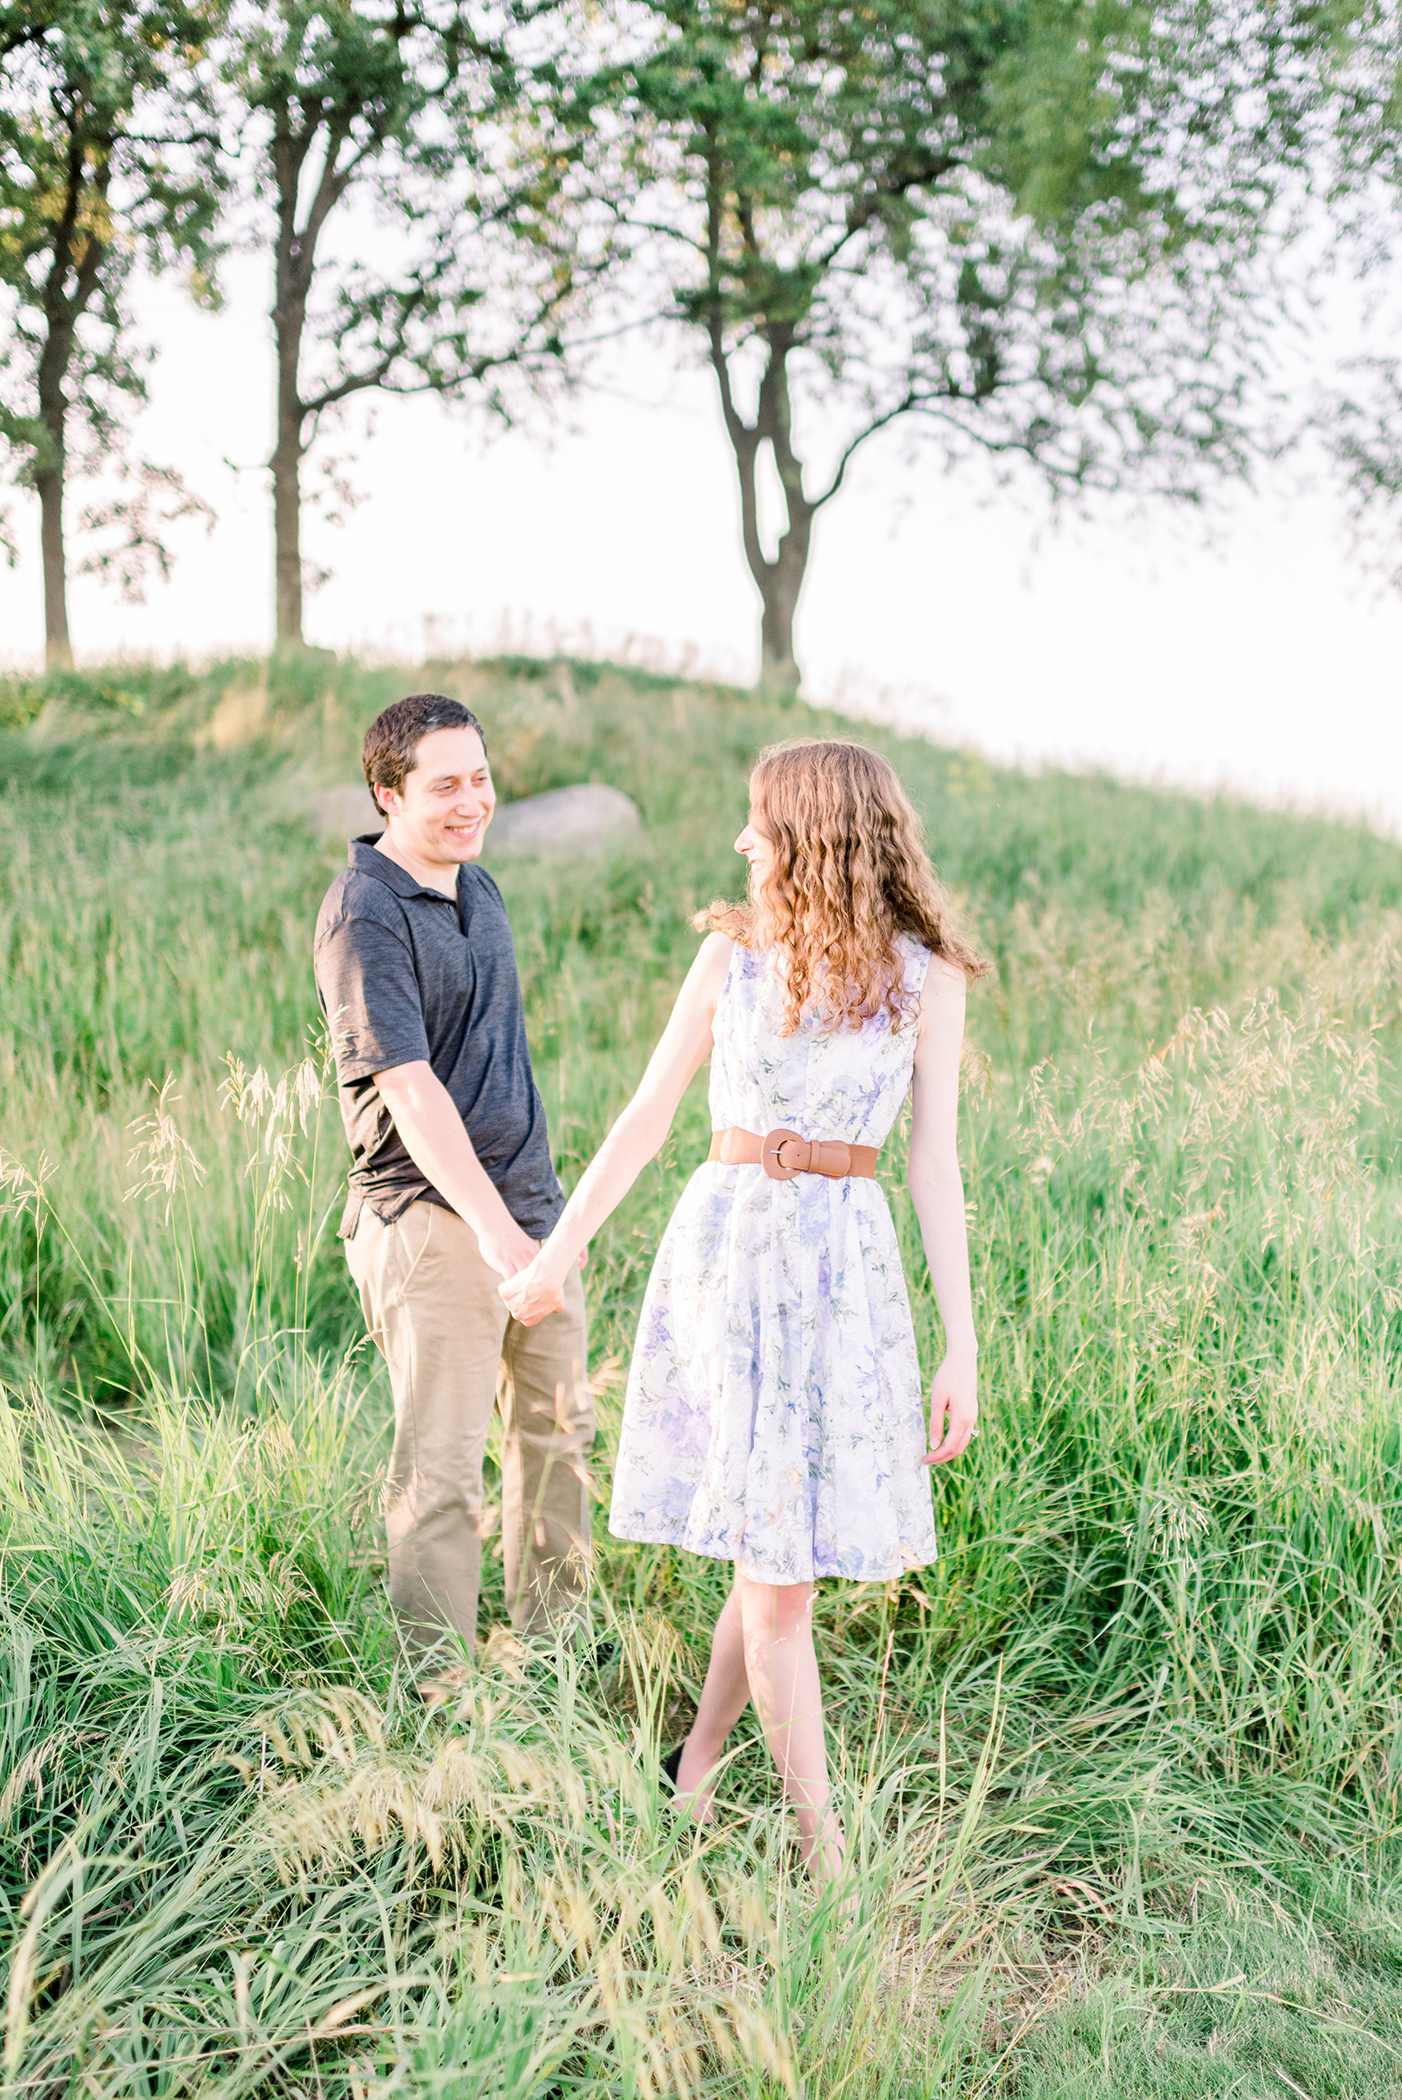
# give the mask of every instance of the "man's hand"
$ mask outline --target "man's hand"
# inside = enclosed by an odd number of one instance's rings
[[[961,1455],[977,1431],[976,1361],[955,1361],[946,1356],[936,1374],[932,1387],[930,1429],[931,1440],[940,1439],[923,1460],[928,1465],[943,1464]]]
[[[531,1326],[548,1316],[564,1310],[563,1281],[556,1272],[553,1264],[547,1265],[543,1248],[528,1267],[508,1276],[499,1289],[511,1315],[522,1325]]]
[[[538,1253],[538,1243],[528,1235],[508,1216],[504,1214],[501,1222],[477,1230],[479,1250],[486,1264],[508,1280],[514,1278],[534,1262]]]

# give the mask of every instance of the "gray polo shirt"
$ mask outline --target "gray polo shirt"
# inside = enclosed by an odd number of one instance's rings
[[[549,1235],[565,1202],[552,1165],[544,1110],[532,1074],[515,953],[504,903],[491,877],[471,862],[460,867],[456,900],[426,887],[376,849],[373,835],[350,842],[347,869],[331,884],[318,914],[314,950],[316,988],[332,1034],[342,1114],[354,1159],[340,1237],[352,1233],[363,1203],[388,1224],[419,1198],[450,1207],[410,1158],[373,1080],[374,1072],[425,1060],[451,1096],[480,1162],[518,1225],[535,1239]]]

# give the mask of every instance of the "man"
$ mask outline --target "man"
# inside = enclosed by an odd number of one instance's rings
[[[508,1316],[498,1285],[528,1265],[564,1206],[528,1052],[519,979],[507,915],[495,883],[475,864],[496,802],[481,723],[466,707],[440,694],[415,694],[383,710],[364,737],[363,770],[385,830],[350,842],[347,866],[323,899],[315,935],[315,977],[335,1048],[341,1108],[354,1160],[341,1232],[369,1331],[389,1363],[396,1426],[386,1492],[389,1593],[410,1648],[420,1653],[449,1633],[472,1647],[478,1612],[483,1454],[498,1386],[503,1417],[502,1510],[507,1601],[517,1631],[540,1632],[570,1616],[584,1591],[589,1533],[585,1462],[592,1436],[581,1276],[573,1271],[562,1309],[529,1329]]]

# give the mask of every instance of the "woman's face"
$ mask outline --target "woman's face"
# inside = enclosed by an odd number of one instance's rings
[[[773,844],[760,827],[755,810],[752,804],[746,826],[735,840],[735,850],[746,858],[751,870],[752,895],[758,895],[773,868],[774,860]]]

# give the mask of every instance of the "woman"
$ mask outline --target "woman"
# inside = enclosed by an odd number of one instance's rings
[[[750,864],[748,905],[712,907],[697,924],[711,926],[637,1092],[609,1134],[532,1266],[500,1286],[514,1316],[528,1322],[555,1308],[581,1251],[663,1143],[687,1083],[710,1054],[711,1156],[690,1180],[664,1236],[646,1293],[629,1381],[609,1524],[615,1536],[666,1543],[736,1563],[736,1581],[716,1627],[696,1723],[667,1766],[694,1816],[705,1820],[728,1733],[752,1698],[797,1817],[809,1872],[825,1880],[842,1858],[842,1833],[832,1813],[812,1617],[816,1578],[889,1579],[936,1557],[928,1467],[958,1457],[976,1430],[976,1356],[955,1114],[966,983],[985,967],[950,927],[915,815],[891,766],[861,745],[813,740],[767,751],[752,774],[750,818],[735,844]],[[914,1083],[908,1180],[945,1329],[945,1355],[933,1382],[928,1450],[917,1352],[893,1224],[873,1165]]]

